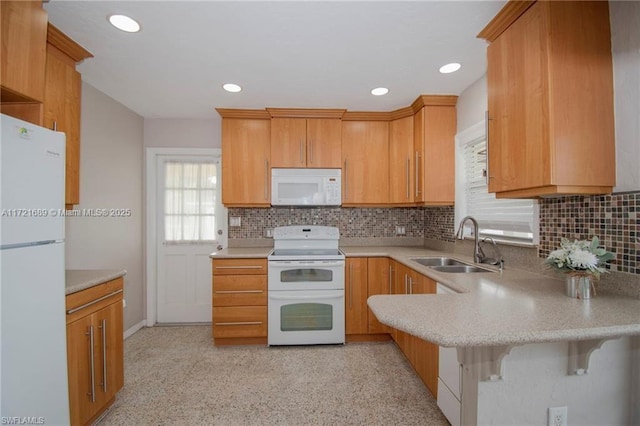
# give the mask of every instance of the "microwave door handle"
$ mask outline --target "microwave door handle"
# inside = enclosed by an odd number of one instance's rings
[[[276,295],[277,291],[270,291],[269,294],[269,299],[274,300],[304,300],[327,299],[336,299],[345,297],[343,291],[330,292],[326,292],[326,294],[300,295]]]

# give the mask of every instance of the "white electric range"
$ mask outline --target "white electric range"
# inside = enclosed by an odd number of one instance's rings
[[[335,227],[319,226],[287,226],[274,229],[274,250],[268,255],[268,345],[278,345],[343,344],[345,340],[345,255],[339,248],[339,229]]]

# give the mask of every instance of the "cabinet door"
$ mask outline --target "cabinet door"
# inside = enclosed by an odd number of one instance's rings
[[[427,106],[423,108],[424,118],[424,158],[422,175],[424,180],[423,187],[423,203],[429,205],[453,205],[455,197],[455,138],[457,123],[457,117],[456,108],[451,106]]]
[[[346,334],[365,334],[368,330],[368,311],[366,303],[367,295],[367,258],[346,258],[346,265],[345,294],[345,330]]]
[[[44,126],[65,133],[66,139],[65,205],[79,204],[80,128],[81,77],[75,68],[75,61],[51,45],[47,45],[47,54],[44,105]]]
[[[344,121],[342,125],[342,135],[343,185],[342,192],[343,204],[361,205],[366,204],[387,204],[389,200],[389,167],[388,154],[389,142],[388,138],[389,132],[388,122],[382,121]]]
[[[425,168],[424,159],[424,144],[425,138],[424,117],[425,113],[423,108],[415,114],[413,123],[414,127],[413,136],[414,134],[414,144],[413,148],[414,152],[413,156],[414,164],[414,201],[417,203],[423,203],[425,199],[424,196],[424,172]]]
[[[70,415],[70,421],[72,425],[83,425],[97,413],[97,385],[97,378],[95,374],[95,364],[97,360],[96,345],[99,333],[94,326],[92,316],[89,315],[67,325],[67,350]],[[93,329],[93,347],[91,343],[91,333]],[[93,354],[93,365],[92,362],[92,352]],[[94,378],[92,382],[92,373]]]
[[[369,258],[367,262],[368,297],[373,295],[384,294],[392,294],[392,283],[390,261],[388,258]],[[378,321],[374,313],[367,306],[368,316],[368,333],[390,333],[390,328]]]
[[[396,120],[391,121],[389,125],[390,130],[389,143],[389,191],[390,203],[397,204],[407,204],[414,202],[414,161],[413,115]]]
[[[1,54],[0,83],[2,87],[1,96],[2,102],[42,102],[44,95],[44,74],[46,57],[47,13],[42,7],[42,1],[1,1],[0,5],[1,9]]]
[[[258,119],[223,118],[222,123],[222,150],[224,154],[222,158],[222,203],[229,206],[247,206],[266,207],[270,206],[270,164],[270,120]]]
[[[421,379],[425,384],[433,395],[437,396],[438,367],[439,347],[434,343],[412,336],[412,341],[410,347],[411,352],[409,357],[414,368]],[[436,290],[436,282],[430,278],[413,271],[415,283],[412,289],[413,294],[435,294]]]
[[[314,168],[341,168],[342,127],[341,119],[307,119],[307,167]]]
[[[96,354],[96,389],[98,404],[101,408],[113,398],[116,394],[124,385],[123,346],[123,310],[122,299],[117,302],[112,304],[93,314],[93,321],[95,329],[97,329],[96,345],[97,349]]]
[[[487,49],[488,67],[487,75],[489,118],[488,152],[489,156],[489,192],[496,192],[540,186],[549,180],[549,155],[548,122],[545,118],[548,114],[547,100],[548,82],[543,71],[546,67],[543,20],[540,7],[535,4],[499,36]]]
[[[290,167],[294,168],[305,167],[307,162],[306,135],[307,130],[306,119],[302,118],[273,118],[271,121],[271,151],[272,167]]]

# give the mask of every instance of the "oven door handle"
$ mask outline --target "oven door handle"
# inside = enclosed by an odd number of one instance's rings
[[[289,269],[297,267],[311,266],[320,267],[340,267],[344,266],[345,262],[343,261],[286,261],[269,261],[269,267],[283,268],[287,268]]]
[[[337,291],[333,292],[328,292],[324,294],[314,294],[310,295],[305,292],[300,292],[307,294],[293,295],[274,295],[272,291],[269,295],[269,299],[274,300],[304,300],[327,299],[333,299],[344,298],[344,291]]]

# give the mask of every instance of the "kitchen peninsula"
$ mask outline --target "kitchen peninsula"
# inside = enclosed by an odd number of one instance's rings
[[[590,300],[582,300],[565,297],[562,280],[510,268],[500,272],[453,274],[434,271],[411,260],[419,255],[415,252],[391,248],[388,253],[391,257],[445,285],[460,294],[418,295],[375,295],[368,299],[369,306],[380,322],[441,346],[457,348],[458,360],[461,365],[461,424],[546,424],[547,408],[558,406],[567,407],[571,422],[601,424],[637,424],[640,417],[640,407],[637,403],[640,381],[640,300],[603,293]],[[380,251],[376,248],[348,248],[347,255],[371,256]],[[418,256],[441,256],[442,252],[423,252]]]

